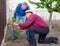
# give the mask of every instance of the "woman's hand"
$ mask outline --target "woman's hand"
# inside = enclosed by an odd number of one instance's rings
[[[19,24],[14,23],[16,22],[12,23],[13,22],[7,24],[13,26],[14,29],[19,29],[21,28],[17,25]]]
[[[11,22],[6,25],[13,25],[13,23]]]

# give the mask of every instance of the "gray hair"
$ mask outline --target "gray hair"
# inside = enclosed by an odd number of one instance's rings
[[[28,3],[24,2],[21,4],[25,4],[28,5],[26,4]]]

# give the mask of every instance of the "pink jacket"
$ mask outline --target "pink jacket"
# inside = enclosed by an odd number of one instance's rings
[[[17,25],[23,29],[26,29],[32,26],[36,27],[40,27],[43,28],[48,27],[48,24],[39,16],[35,14],[31,14],[27,21],[24,23]]]

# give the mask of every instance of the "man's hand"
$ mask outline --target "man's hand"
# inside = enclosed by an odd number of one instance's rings
[[[13,24],[14,29],[19,29],[21,28],[17,25],[19,24],[14,23]]]
[[[16,27],[19,25],[15,23],[11,24]]]
[[[19,29],[20,29],[19,25],[18,28]]]

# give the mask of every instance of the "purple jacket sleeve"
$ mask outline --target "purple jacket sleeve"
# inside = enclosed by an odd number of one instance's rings
[[[20,27],[23,29],[25,29],[29,28],[35,19],[35,16],[33,15],[31,15],[26,22],[18,25]]]

